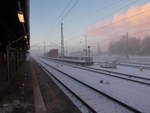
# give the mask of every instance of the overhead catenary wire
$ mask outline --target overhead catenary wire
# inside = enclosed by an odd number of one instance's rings
[[[62,24],[65,17],[68,16],[68,15],[72,10],[79,2],[81,0],[77,0],[72,4],[74,5],[71,5],[73,1],[74,0],[69,0],[69,1],[66,6],[62,11],[58,17],[58,23],[56,23],[56,26],[60,24],[61,23]],[[68,10],[67,11],[67,9],[68,9]]]
[[[122,21],[125,20],[129,21],[126,19],[131,18],[137,16],[146,12],[148,11],[142,11],[144,12],[140,12],[134,15],[130,16],[126,18],[123,18],[117,21],[113,22],[112,22],[109,24],[105,25],[101,27],[99,27],[99,29],[106,28],[104,27],[109,27],[109,26]],[[66,12],[61,15],[61,20],[62,20],[65,19],[76,5],[77,5],[80,0],[76,0],[77,1],[73,4],[75,5],[71,5],[73,6],[71,7],[70,8],[68,11],[64,11]],[[130,2],[123,7],[122,7],[116,10],[120,10],[131,4],[135,3],[139,0],[135,0],[131,2]],[[72,0],[69,1],[71,2]],[[68,2],[68,4],[69,4],[69,3]],[[66,9],[67,9],[67,8],[66,7]],[[62,18],[63,18],[63,19],[62,19]]]
[[[150,28],[146,28],[146,29],[139,30],[134,32],[128,32],[131,38],[132,37],[137,37],[134,35],[146,32],[149,32],[150,33],[150,29]],[[117,35],[120,36],[125,36],[123,35]],[[109,34],[108,36],[113,36]],[[149,33],[149,35],[146,36],[150,36],[150,35]],[[138,27],[140,27],[139,25]],[[150,27],[149,25],[148,27]],[[144,36],[145,36],[145,35],[144,34]]]
[[[125,5],[124,6],[119,8],[115,10],[115,12],[120,11],[128,6],[132,4],[134,4],[140,0],[135,0],[131,2],[127,2],[129,3]],[[106,18],[106,17],[110,17],[112,15],[108,15],[104,16],[101,18],[102,20]]]
[[[63,19],[66,18],[73,9],[73,8],[77,7],[76,6],[80,1],[81,0],[76,0],[74,3],[66,13],[61,17],[61,21],[65,20]]]
[[[134,3],[138,2],[138,0],[134,0],[134,1],[127,2],[127,4],[123,3],[124,4],[126,4],[122,7],[120,7],[115,10],[115,12],[119,12],[123,9],[129,6],[129,5],[136,4]],[[109,15],[106,15],[106,17],[104,15],[103,18],[100,19],[106,19],[104,18],[108,17],[112,15],[107,14]],[[122,0],[120,1],[124,2]],[[120,3],[119,5],[121,5]],[[110,9],[110,6],[109,7]]]
[[[80,0],[76,0],[74,3],[67,12],[65,11],[69,6],[73,0],[70,0],[67,5],[62,12],[63,13],[59,15],[62,15],[58,17],[62,19],[58,22],[62,21],[61,22],[65,19],[63,18],[66,18],[67,17],[74,7],[78,4]],[[128,3],[126,6],[136,2],[139,0],[135,0],[133,1]],[[121,0],[118,1],[119,3],[123,1]],[[118,9],[119,10],[123,9],[122,8],[122,7]],[[105,8],[104,6],[103,10]],[[65,12],[67,13],[64,13]]]
[[[63,22],[64,18],[66,18],[67,15],[68,17],[68,15],[72,10],[79,2],[81,0],[77,0],[72,4],[74,5],[71,5],[73,1],[74,0],[70,0],[66,6],[62,11],[58,17],[58,24],[62,22]],[[70,8],[69,9],[69,7],[70,7]],[[68,9],[68,10],[67,11],[67,9]],[[57,24],[56,23],[56,25],[57,25]]]
[[[78,3],[80,0],[77,0],[74,4],[70,9],[69,11],[68,9],[68,11],[64,16],[63,18],[67,16],[71,11]],[[122,7],[116,10],[120,10],[131,4],[135,3],[139,0],[135,0],[131,2],[130,2],[123,7]],[[120,3],[122,0],[117,1]],[[105,8],[104,6],[103,10]]]
[[[63,15],[66,15],[67,13],[67,16],[76,5],[77,5],[78,1],[79,1],[81,0],[76,0],[76,1],[72,6],[72,4],[74,0],[70,0],[67,4],[65,8],[64,6],[64,8],[59,15],[57,21],[56,22],[56,26],[63,22],[65,16]],[[67,9],[68,9],[68,10],[67,11]]]
[[[102,11],[107,8],[110,8],[110,6],[114,7],[113,3],[114,5],[114,2],[112,2],[112,3],[108,5],[101,8],[102,9],[97,9],[96,12],[98,12],[98,13]],[[123,0],[119,0],[116,2],[120,4],[122,1]],[[99,12],[99,10],[100,10],[100,11]]]
[[[69,7],[73,1],[74,0],[69,0],[69,1],[64,9],[63,9],[58,18],[59,20],[60,18],[63,19],[61,18]]]
[[[126,18],[121,19],[112,23],[108,25],[105,25],[99,28],[100,29],[107,27],[109,27],[109,25],[113,25],[114,24],[122,21],[125,20],[129,21],[134,20],[134,17],[145,14],[146,13],[150,13],[149,11],[150,11],[150,10],[146,10],[147,11],[144,11],[137,13],[136,14]],[[78,36],[72,36],[74,37],[67,40],[72,40],[76,37],[81,35],[76,35]],[[129,18],[130,18],[130,20],[126,20]],[[138,27],[140,26],[135,26]],[[146,22],[146,24],[147,24],[147,23]],[[111,36],[111,35],[110,34],[110,36]]]
[[[129,28],[133,29],[131,28],[143,27],[140,25],[134,25],[136,26],[133,25]],[[146,22],[141,25],[146,26],[150,24],[150,23]],[[134,21],[134,18],[129,18],[131,19],[126,21]],[[108,34],[112,33],[110,34],[114,33],[116,33],[112,31],[113,32],[111,32]],[[141,13],[140,15],[144,14],[146,13]],[[119,25],[120,28],[122,25]],[[145,12],[148,13],[150,13],[150,12]],[[136,14],[136,16],[137,16],[137,15]],[[138,16],[139,16],[139,15],[138,14]],[[122,26],[122,28],[123,28],[123,27]],[[114,29],[113,28],[113,30],[114,30]]]
[[[146,32],[149,31],[150,33],[150,28],[142,30],[132,33],[130,34],[133,35]]]

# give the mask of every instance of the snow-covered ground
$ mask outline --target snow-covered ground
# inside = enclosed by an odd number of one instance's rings
[[[53,69],[47,69],[46,71],[46,69],[42,67],[42,68],[49,76],[57,85],[70,99],[78,108],[82,113],[89,113],[91,110],[84,105],[80,100],[77,99],[79,98],[77,98],[65,87],[59,82],[58,82],[56,78],[54,78],[51,74],[47,73],[49,72],[56,75],[56,73],[52,73],[51,70]],[[43,65],[46,65],[42,63],[41,65],[45,66]],[[46,67],[48,68],[47,65]]]
[[[128,67],[139,68],[143,67],[141,68],[145,69],[150,70],[150,64],[145,64],[139,63],[135,63],[131,62],[133,63],[129,62],[123,62],[118,65],[120,65]]]
[[[128,62],[130,62],[133,63],[131,62],[136,63],[141,63],[150,64],[150,56],[141,56],[143,57],[137,56],[131,56],[128,58],[121,58],[121,61]]]
[[[99,66],[101,65],[96,64],[98,65],[94,65],[90,66],[90,67],[98,69],[102,69],[110,71],[123,73],[131,75],[133,75],[146,78],[150,78],[150,70],[145,69],[144,68],[141,72],[139,68],[131,67],[122,66],[118,65],[116,69],[114,68],[103,68]]]
[[[107,76],[100,74],[88,71],[79,69],[78,68],[74,68],[70,66],[64,65],[59,65],[59,64],[52,61],[44,60],[46,59],[40,59],[44,62],[53,66],[66,73],[67,73],[73,77],[87,84],[112,96],[125,103],[126,103],[131,106],[139,110],[144,113],[149,113],[150,111],[150,100],[149,96],[150,92],[150,87],[145,85],[140,84],[125,80],[119,79],[109,76]],[[100,83],[101,80],[105,81],[103,82],[105,83]]]
[[[130,56],[127,58],[128,57],[114,56],[110,56],[106,55],[104,56],[94,56],[93,58],[94,62],[107,62],[105,61],[110,62],[112,61],[115,60],[122,62],[138,63],[150,64],[150,56]]]
[[[132,112],[119,104],[113,101],[112,101],[106,97],[102,95],[101,95],[95,91],[90,89],[91,88],[86,87],[80,83],[72,79],[71,79],[63,74],[55,70],[41,62],[39,63],[43,66],[58,79],[70,89],[90,106],[98,113],[134,113]],[[82,111],[85,113],[90,113],[88,112],[87,111],[87,110]],[[109,110],[108,108],[109,106]]]

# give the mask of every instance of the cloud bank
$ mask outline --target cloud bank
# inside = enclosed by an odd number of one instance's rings
[[[87,36],[91,37],[95,37],[95,41],[96,39],[103,40],[115,40],[119,37],[120,37],[128,32],[130,37],[144,37],[148,35],[150,35],[150,3],[148,3],[142,6],[139,6],[131,7],[128,11],[127,13],[119,14],[114,15],[111,21],[108,21],[104,23],[101,23],[99,22],[93,25],[90,25],[86,30],[86,32]]]

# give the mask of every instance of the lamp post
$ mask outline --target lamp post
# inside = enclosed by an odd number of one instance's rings
[[[22,11],[18,11],[17,15],[18,15],[19,22],[21,23],[25,23],[24,15]]]
[[[92,47],[88,46],[88,54],[89,64],[90,62],[90,48]]]
[[[23,12],[22,12],[20,9],[17,13],[19,21],[22,25],[23,27],[24,34],[26,34],[25,24],[24,26],[25,23],[25,20]]]
[[[87,36],[85,34],[85,50],[86,54],[85,54],[87,57],[88,53],[87,47],[88,49],[87,44]]]

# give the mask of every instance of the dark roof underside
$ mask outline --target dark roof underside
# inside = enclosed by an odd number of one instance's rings
[[[29,0],[3,0],[3,2],[1,2],[0,13],[0,48],[5,48],[8,43],[10,43],[15,40],[21,38],[19,37],[26,35],[24,34],[28,34],[28,38],[27,39],[23,38],[19,41],[11,46],[14,48],[20,48],[29,49],[29,44],[30,46],[29,40],[30,40],[29,17]],[[21,7],[21,11],[23,11],[25,18],[25,23],[24,25],[25,27],[23,27],[23,24],[19,22],[18,15],[17,17],[17,13],[19,10],[19,5],[18,5],[19,3]],[[25,30],[23,29],[25,28]]]

